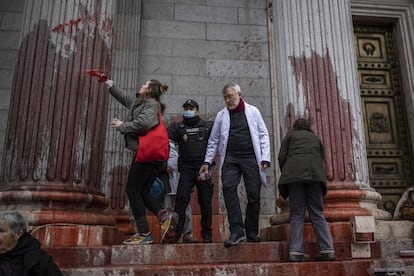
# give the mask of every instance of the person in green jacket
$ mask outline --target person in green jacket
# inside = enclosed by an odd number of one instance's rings
[[[323,212],[323,197],[327,191],[327,182],[324,164],[324,152],[321,140],[312,132],[310,119],[298,118],[293,125],[293,130],[286,135],[282,142],[278,158],[281,171],[281,175],[278,186],[281,196],[286,199],[289,196],[290,222],[289,255],[289,260],[293,262],[307,261],[310,257],[304,253],[303,242],[303,234],[305,214],[307,208],[319,247],[320,255],[315,258],[321,261],[331,261],[335,260],[335,256],[332,238],[325,218]]]
[[[166,170],[168,157],[164,160],[139,162],[134,158],[129,169],[126,189],[132,213],[134,217],[138,232],[123,242],[123,244],[150,244],[154,242],[148,225],[145,207],[158,216],[160,223],[162,232],[161,237],[161,243],[164,243],[164,238],[168,235],[174,235],[176,216],[171,210],[163,208],[162,202],[152,196],[150,190],[156,177]],[[137,152],[140,146],[138,142],[138,137],[146,133],[160,124],[159,111],[163,113],[165,106],[160,100],[161,95],[167,91],[168,87],[157,80],[150,80],[144,83],[135,95],[128,95],[121,89],[114,85],[112,79],[105,82],[111,95],[129,110],[126,120],[124,121],[113,117],[110,123],[110,127],[115,129],[125,136],[126,148],[132,151]],[[166,133],[165,141],[168,145],[168,136]]]

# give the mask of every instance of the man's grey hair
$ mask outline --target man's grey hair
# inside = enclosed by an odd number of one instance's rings
[[[14,234],[17,234],[22,231],[26,232],[28,226],[28,222],[27,221],[19,212],[15,211],[4,211],[0,212],[0,222],[3,222],[8,224]]]
[[[239,85],[235,83],[231,83],[233,84],[229,84],[225,85],[222,91],[223,94],[225,94],[228,88],[230,88],[234,90],[235,92],[240,93],[241,93],[241,89]]]

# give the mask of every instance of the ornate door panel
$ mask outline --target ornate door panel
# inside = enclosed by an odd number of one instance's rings
[[[399,199],[406,188],[412,185],[412,169],[411,152],[408,139],[407,124],[400,83],[398,62],[395,44],[393,38],[392,28],[359,26],[354,26],[354,36],[357,55],[358,71],[360,86],[362,107],[369,167],[370,185],[383,196],[379,207],[393,213]]]

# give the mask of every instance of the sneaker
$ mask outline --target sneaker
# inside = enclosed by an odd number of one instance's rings
[[[186,243],[199,243],[199,240],[196,238],[192,236],[188,236],[190,237],[183,237],[183,242]]]
[[[132,236],[128,239],[124,241],[123,240],[123,244],[131,245],[140,244],[152,244],[153,242],[151,231],[147,233],[137,233]]]
[[[295,254],[289,253],[289,262],[306,262],[310,260],[310,256],[307,254]]]
[[[164,240],[168,232],[168,238],[171,239],[175,236],[175,228],[178,222],[178,214],[171,211],[171,210],[164,209],[159,212],[158,217],[161,223],[161,229],[162,231],[160,243],[165,243]]]
[[[331,252],[329,253],[320,253],[320,255],[316,256],[315,259],[317,261],[335,261],[336,259],[335,254]]]
[[[161,232],[162,230],[161,239],[161,244],[171,224],[172,216],[172,212],[166,209],[164,209],[160,211],[157,216],[161,224]]]
[[[235,245],[239,244],[238,243],[246,241],[246,236],[243,234],[231,234],[230,238],[228,240],[224,241],[224,245],[225,247],[229,247]]]
[[[177,243],[178,241],[178,239],[176,233],[172,230],[168,230],[165,234],[163,239],[161,241],[162,244],[170,244]]]

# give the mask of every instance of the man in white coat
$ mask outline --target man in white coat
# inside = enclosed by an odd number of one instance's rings
[[[258,233],[258,226],[260,210],[260,193],[261,185],[266,185],[266,178],[265,171],[270,165],[270,145],[268,131],[260,112],[256,107],[247,103],[242,99],[240,86],[236,84],[228,84],[223,89],[223,94],[226,105],[226,107],[217,113],[209,139],[204,162],[200,170],[200,174],[207,173],[210,165],[212,164],[216,154],[218,152],[220,157],[222,188],[224,198],[228,216],[230,235],[229,239],[224,242],[224,247],[229,247],[246,240],[252,242],[261,242]],[[241,176],[243,176],[248,201],[244,223],[243,219],[238,196],[238,185],[240,184]]]

